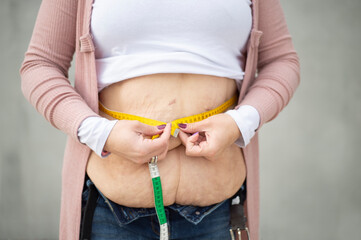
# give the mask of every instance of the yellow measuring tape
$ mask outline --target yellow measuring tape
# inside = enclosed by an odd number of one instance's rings
[[[171,123],[171,132],[172,136],[177,137],[179,132],[178,124],[183,123],[192,123],[200,121],[205,119],[211,116],[224,112],[231,106],[236,103],[237,99],[237,95],[234,96],[216,108],[202,113],[174,120]],[[107,108],[99,102],[99,109],[110,116],[119,120],[138,120],[138,121],[148,125],[155,126],[166,124],[166,122],[155,120],[134,115],[114,111]],[[152,137],[155,138],[160,135],[157,135]]]
[[[154,156],[148,164],[152,181],[155,204],[155,208],[159,223],[160,231],[160,240],[168,240],[169,236],[168,225],[164,207],[163,200],[162,188],[159,170],[157,165],[157,161],[158,157]],[[223,112],[231,106],[236,103],[237,99],[237,94],[230,99],[221,105],[214,109],[209,111],[194,115],[182,118],[177,119],[171,122],[171,132],[172,136],[177,137],[179,130],[178,124],[183,123],[191,123],[200,121],[205,119],[209,117]],[[108,109],[99,102],[99,109],[110,116],[119,120],[137,120],[145,124],[153,126],[162,125],[167,123],[160,121],[151,119],[129,114],[118,112]],[[152,139],[156,138],[160,135],[155,135]]]

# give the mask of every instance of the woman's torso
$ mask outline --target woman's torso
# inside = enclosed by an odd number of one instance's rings
[[[200,113],[215,108],[233,96],[240,87],[240,82],[243,76],[244,52],[252,22],[250,0],[231,0],[223,2],[202,0],[196,3],[192,1],[163,1],[151,3],[143,0],[131,1],[98,1],[93,2],[91,26],[94,41],[99,93],[99,99],[108,109],[167,122],[183,117]],[[209,161],[203,158],[192,158],[185,155],[184,147],[178,138],[171,137],[167,157],[158,163],[162,182],[165,206],[173,203],[203,206],[219,202],[233,195],[242,184],[245,177],[245,168],[241,149],[235,145],[231,146],[218,161]],[[131,207],[153,207],[153,191],[147,164],[138,165],[113,154],[103,159],[92,153],[89,159],[87,170],[89,176],[102,193],[110,199],[119,204]],[[105,117],[110,117],[101,113]]]
[[[107,108],[117,111],[141,116],[165,122],[169,122],[175,119],[200,113],[215,108],[236,94],[237,88],[235,81],[227,78],[197,74],[171,73],[163,73],[137,77],[113,84],[99,92],[99,99]],[[175,203],[186,205],[207,206],[221,201],[230,197],[237,191],[244,181],[246,173],[245,166],[241,149],[234,144],[225,151],[223,156],[216,161],[210,161],[204,158],[189,157],[185,155],[185,149],[178,138],[171,137],[167,157],[163,160],[158,162],[162,183],[164,199],[164,204],[169,205]],[[121,205],[132,207],[154,207],[152,184],[147,164],[139,165],[112,154],[103,159],[92,153],[88,161],[87,172],[89,176],[101,192],[111,200]],[[99,113],[104,117],[111,119],[107,114]]]

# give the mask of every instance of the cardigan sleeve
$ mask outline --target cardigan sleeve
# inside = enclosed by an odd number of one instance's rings
[[[265,123],[275,118],[278,114],[289,102],[299,84],[300,78],[300,71],[299,60],[293,46],[291,37],[288,30],[283,12],[279,0],[259,0],[259,24],[258,22],[259,31],[263,32],[261,40],[259,44],[258,59],[257,67],[258,71],[258,75],[248,89],[245,96],[240,105],[250,105],[256,108],[260,115],[260,123],[259,128]]]
[[[68,70],[75,51],[76,35],[76,23],[77,5],[78,1],[72,0],[43,0],[38,14],[30,43],[20,70],[22,91],[26,99],[55,127],[61,130],[78,141],[77,131],[81,122],[86,118],[90,116],[97,116],[75,90],[68,80]]]

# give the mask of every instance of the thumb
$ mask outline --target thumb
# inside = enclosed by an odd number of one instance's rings
[[[148,125],[140,122],[138,122],[137,127],[136,125],[138,132],[139,132],[145,135],[151,136],[159,134],[163,131],[166,126],[166,124],[155,126]]]
[[[179,128],[184,132],[194,134],[192,133],[200,132],[204,132],[206,130],[207,124],[208,123],[207,119],[201,121],[192,123],[182,123],[178,124]]]

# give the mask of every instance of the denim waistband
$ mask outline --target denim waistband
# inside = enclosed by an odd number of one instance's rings
[[[98,190],[102,200],[107,204],[116,218],[119,224],[127,224],[141,217],[144,217],[156,215],[155,208],[134,208],[123,206],[113,202],[105,197],[102,193]],[[165,209],[171,209],[177,212],[188,221],[196,225],[205,217],[211,213],[216,209],[223,204],[229,204],[231,200],[227,199],[219,203],[204,207],[190,206],[175,204],[170,205],[165,207]],[[86,184],[87,186],[94,185],[90,179],[87,179]]]

